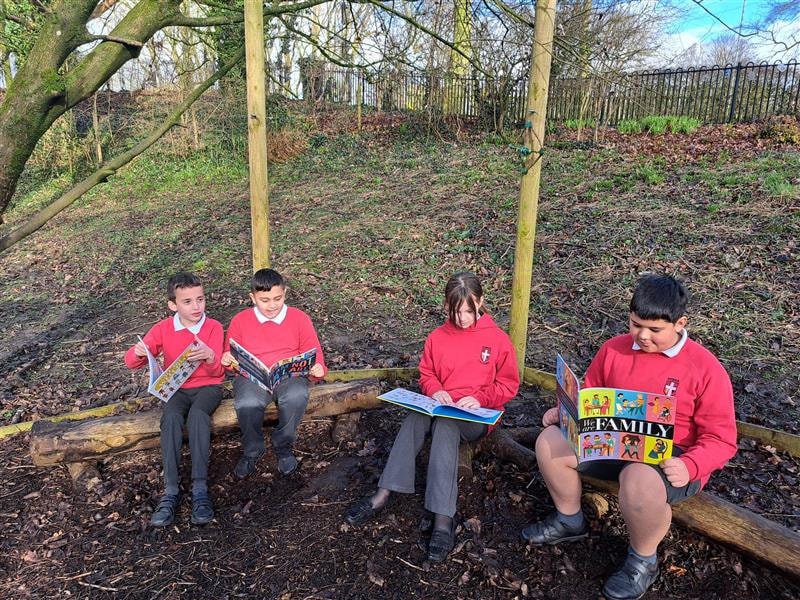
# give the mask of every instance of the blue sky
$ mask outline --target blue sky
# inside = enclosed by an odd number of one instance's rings
[[[669,28],[669,45],[674,47],[673,55],[687,49],[694,43],[704,44],[712,42],[719,35],[730,32],[729,28],[738,30],[741,21],[745,33],[764,21],[765,17],[775,2],[771,0],[702,0],[702,7],[691,0],[671,0],[673,5],[685,10],[685,14]],[[771,42],[766,35],[750,38],[758,55],[767,61],[778,58],[786,59],[798,56],[798,48],[794,48],[787,55],[782,47]],[[796,18],[793,22],[778,22],[770,27],[778,39],[784,40],[789,44],[800,37],[800,18]]]

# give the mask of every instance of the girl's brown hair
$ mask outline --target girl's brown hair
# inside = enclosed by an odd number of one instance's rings
[[[478,312],[475,301],[483,298],[483,290],[479,279],[473,273],[464,271],[454,274],[448,281],[445,287],[445,304],[448,315],[448,320],[455,326],[459,327],[458,315],[458,311],[464,303],[474,312],[476,312],[476,319],[478,314],[484,314],[483,306]]]

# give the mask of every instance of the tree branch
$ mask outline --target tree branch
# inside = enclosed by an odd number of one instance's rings
[[[144,45],[143,41],[133,40],[111,35],[88,35],[85,39],[90,42],[93,41],[105,41],[118,43],[127,46],[142,48]]]
[[[432,30],[426,27],[410,16],[395,9],[387,4],[385,4],[380,0],[365,0],[375,6],[405,21],[421,31],[425,33],[454,51],[463,57],[478,71],[487,77],[491,79],[493,76],[482,68],[473,58],[464,52],[453,43],[447,40]]]
[[[211,17],[189,17],[183,14],[178,15],[170,20],[166,25],[193,27],[209,27],[243,22],[244,18],[243,12],[237,12],[228,17],[221,16]],[[278,3],[264,8],[263,13],[264,17],[284,15],[290,13],[295,13],[314,6],[328,2],[330,0],[305,0],[301,2],[287,3]]]
[[[105,181],[120,169],[159,140],[165,133],[178,124],[181,116],[203,93],[231,70],[244,56],[245,50],[242,46],[228,62],[194,89],[191,94],[166,117],[159,127],[128,151],[105,163],[93,173],[68,191],[55,201],[37,213],[22,225],[0,239],[0,253],[39,229],[53,217],[73,203],[96,185]]]

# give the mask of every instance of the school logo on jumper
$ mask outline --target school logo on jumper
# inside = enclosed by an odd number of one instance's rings
[[[480,355],[480,360],[482,364],[487,364],[491,355],[491,350],[489,347],[483,346]]]
[[[665,394],[670,397],[674,397],[678,389],[679,385],[679,380],[671,377],[668,377],[665,383],[664,390]]]

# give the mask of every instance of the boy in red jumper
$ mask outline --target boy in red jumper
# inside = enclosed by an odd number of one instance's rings
[[[201,361],[200,365],[163,407],[160,434],[165,484],[165,491],[151,519],[153,526],[165,526],[173,523],[180,497],[179,468],[184,421],[187,425],[192,467],[192,523],[205,525],[214,518],[213,506],[207,490],[207,475],[210,452],[210,428],[211,416],[221,401],[224,371],[220,363],[223,340],[223,331],[221,323],[205,316],[205,298],[202,283],[198,277],[190,273],[180,272],[169,280],[167,286],[168,306],[175,316],[163,320],[154,325],[141,341],[129,349],[125,355],[125,364],[133,370],[147,365],[147,348],[154,357],[162,353],[165,366],[169,365],[194,341],[198,347],[190,353],[189,360]]]
[[[589,366],[585,378],[585,386],[664,392],[676,407],[673,457],[657,464],[606,462],[581,468],[582,472],[606,479],[619,479],[619,507],[629,531],[630,544],[624,565],[605,582],[602,592],[605,597],[614,600],[640,598],[658,576],[656,548],[668,531],[671,521],[671,506],[695,494],[704,486],[712,472],[723,467],[736,453],[737,439],[731,382],[723,367],[711,352],[687,337],[687,293],[681,283],[669,276],[649,275],[639,279],[630,304],[629,334],[617,336],[604,344]],[[533,544],[553,544],[587,537],[588,528],[581,510],[581,485],[575,454],[557,426],[558,408],[550,408],[543,417],[544,429],[535,442],[537,462],[557,511],[544,520],[530,525],[522,531],[522,539]]]
[[[514,348],[509,338],[485,312],[482,286],[475,275],[463,271],[452,276],[445,286],[445,304],[448,320],[429,335],[425,343],[419,366],[421,392],[443,403],[468,408],[502,409],[503,405],[517,394],[519,377]],[[346,512],[345,519],[351,524],[359,524],[370,518],[384,507],[392,491],[406,493],[414,493],[416,455],[420,452],[427,433],[431,433],[431,445],[425,492],[425,508],[432,516],[432,532],[428,548],[428,559],[437,562],[445,559],[454,545],[454,518],[458,493],[458,452],[460,441],[475,441],[486,435],[490,428],[483,424],[448,418],[434,418],[415,412],[409,412],[402,424],[392,447],[376,493],[359,501]]]
[[[305,312],[285,305],[286,286],[283,277],[273,269],[261,269],[252,276],[250,297],[255,307],[243,311],[234,316],[228,329],[222,361],[222,366],[229,367],[233,360],[230,351],[230,338],[235,340],[265,364],[269,366],[282,359],[292,357],[313,348],[317,349],[316,362],[309,371],[312,378],[321,379],[327,373],[322,348],[310,318]],[[278,470],[286,476],[296,470],[298,463],[292,451],[298,425],[305,411],[309,395],[307,378],[290,378],[280,383],[271,394],[242,376],[237,376],[234,381],[235,405],[242,436],[243,455],[235,467],[234,475],[241,480],[253,473],[257,462],[265,452],[265,443],[262,429],[266,405],[273,400],[278,407],[279,423],[272,433],[272,446],[278,460]]]

